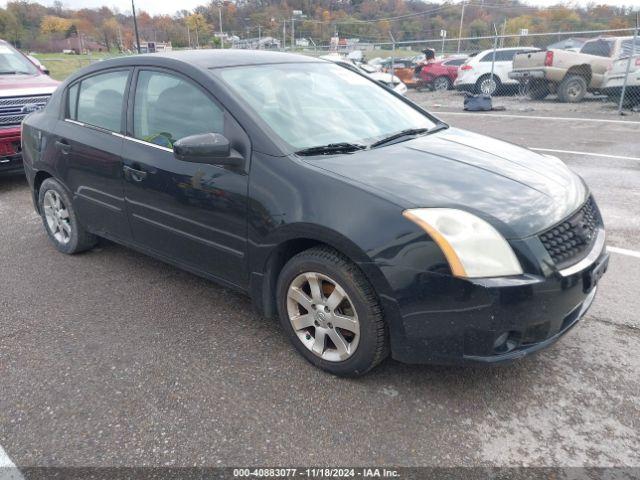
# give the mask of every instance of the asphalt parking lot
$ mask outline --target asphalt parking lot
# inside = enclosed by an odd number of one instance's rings
[[[553,112],[497,112],[490,114],[463,114],[461,108],[433,107],[442,118],[453,125],[511,141],[558,156],[586,179],[597,197],[608,229],[608,243],[612,248],[610,270],[601,283],[597,301],[582,322],[553,347],[536,356],[500,368],[452,368],[404,365],[390,360],[362,379],[347,380],[329,376],[309,365],[289,345],[276,322],[253,313],[248,298],[107,241],[91,252],[75,256],[60,255],[48,242],[39,219],[32,207],[26,182],[21,176],[0,177],[0,282],[3,288],[0,297],[0,452],[18,466],[236,466],[240,465],[551,466],[640,466],[640,128],[640,116],[606,116],[606,121],[592,121],[573,111],[574,120],[558,119]],[[414,98],[430,107],[436,101],[421,93]]]

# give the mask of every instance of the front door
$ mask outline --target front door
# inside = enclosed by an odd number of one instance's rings
[[[83,78],[68,88],[66,96],[65,118],[57,123],[55,143],[57,154],[58,172],[72,193],[75,210],[81,223],[92,232],[125,241],[131,241],[131,234],[126,216],[122,175],[122,155],[126,92],[131,69],[121,69],[104,72]]]
[[[136,74],[129,104],[128,129],[123,148],[125,195],[134,241],[158,254],[190,268],[240,286],[246,286],[247,201],[248,169],[182,161],[175,158],[172,149],[173,143],[186,136],[211,132],[224,134],[236,150],[249,160],[250,149],[248,138],[242,129],[210,95],[189,79],[175,72],[152,69],[139,69]]]

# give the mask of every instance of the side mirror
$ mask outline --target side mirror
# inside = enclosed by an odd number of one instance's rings
[[[232,149],[228,139],[222,135],[217,133],[206,133],[185,137],[175,142],[173,146],[174,156],[179,160],[198,163],[204,163],[225,166],[242,166],[244,163],[244,159],[239,153]]]

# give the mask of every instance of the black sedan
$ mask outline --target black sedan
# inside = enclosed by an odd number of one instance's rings
[[[408,100],[364,76],[320,59],[272,52],[228,51],[190,51],[112,59],[84,68],[62,84],[44,110],[31,114],[24,122],[23,145],[25,168],[37,211],[55,248],[70,255],[91,248],[102,236],[248,294],[264,316],[278,316],[283,328],[301,354],[313,364],[337,375],[363,375],[389,355],[408,363],[494,363],[517,359],[551,344],[577,323],[594,300],[597,282],[608,266],[603,223],[597,206],[584,181],[558,160],[507,143],[451,127]]]

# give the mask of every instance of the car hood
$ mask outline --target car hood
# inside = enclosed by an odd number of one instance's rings
[[[34,75],[0,75],[0,97],[10,96],[31,95],[39,95],[50,94],[56,89],[60,82],[52,79],[46,75],[42,74]]]
[[[579,208],[586,199],[588,192],[583,180],[557,158],[538,154],[524,148],[492,138],[459,129],[450,128],[440,132],[384,147],[345,155],[325,157],[309,157],[304,160],[317,167],[346,178],[397,203],[404,208],[429,207],[443,207],[463,209],[486,219],[508,238],[523,238],[539,232],[563,219]]]

